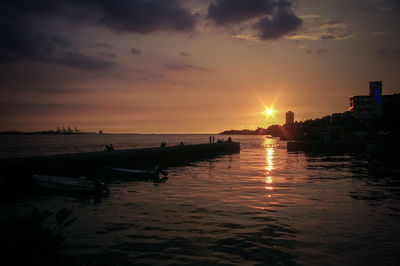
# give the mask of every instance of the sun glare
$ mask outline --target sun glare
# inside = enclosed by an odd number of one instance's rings
[[[271,107],[267,107],[266,105],[264,112],[263,112],[266,117],[268,117],[273,116],[274,112],[275,112],[272,106]]]

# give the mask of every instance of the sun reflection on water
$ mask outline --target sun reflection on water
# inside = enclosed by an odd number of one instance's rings
[[[273,164],[274,154],[274,148],[273,144],[274,140],[270,138],[266,137],[264,139],[265,154],[266,164],[265,169],[265,173],[266,177],[265,182],[268,185],[264,187],[269,191],[273,190],[273,180],[271,175],[274,168],[274,162]],[[272,195],[268,195],[269,198]]]

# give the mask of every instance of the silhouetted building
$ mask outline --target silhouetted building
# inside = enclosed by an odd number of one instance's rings
[[[380,103],[381,100],[380,99],[382,95],[382,81],[371,81],[369,84],[369,95],[374,97],[375,101],[379,103]]]
[[[352,112],[350,111],[346,111],[348,112],[340,113],[335,113],[331,115],[331,126],[346,126],[354,124],[354,117]]]
[[[286,124],[290,124],[294,123],[294,113],[292,111],[288,111],[287,113],[286,111]]]
[[[369,83],[369,95],[353,96],[349,98],[350,104],[349,110],[353,112],[355,118],[361,120],[367,120],[376,118],[381,117],[383,113],[382,104],[382,81],[373,81]]]
[[[386,117],[394,117],[394,114],[400,112],[400,94],[386,95],[382,95],[382,81],[371,81],[369,84],[369,95],[355,96],[349,97],[350,105],[349,110],[353,112],[355,118],[361,120],[368,120],[385,116]]]
[[[399,113],[400,115],[400,95],[398,92],[397,94],[389,95],[384,95],[382,96],[383,114],[385,117],[391,120],[391,123],[399,123],[400,118]],[[396,125],[399,126],[400,126],[400,125]]]

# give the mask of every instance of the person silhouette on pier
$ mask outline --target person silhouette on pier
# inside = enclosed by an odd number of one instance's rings
[[[108,151],[109,152],[114,150],[113,145],[111,144],[105,146],[105,151]]]
[[[210,135],[209,140],[209,142],[212,143],[212,137]]]
[[[212,142],[215,143],[215,137],[213,135],[212,140]]]

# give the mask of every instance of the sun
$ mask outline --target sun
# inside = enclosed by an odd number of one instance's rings
[[[271,105],[271,107],[265,106],[265,109],[263,113],[266,117],[270,117],[274,115],[275,111]]]

